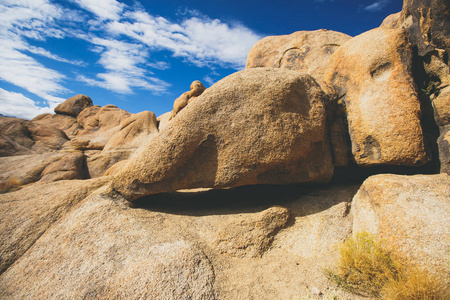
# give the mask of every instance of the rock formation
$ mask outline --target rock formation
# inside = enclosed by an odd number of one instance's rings
[[[197,97],[202,94],[205,89],[204,85],[199,81],[198,80],[191,83],[190,89],[191,90],[184,93],[174,101],[173,109],[169,121],[175,117],[177,113],[178,113],[196,97]]]
[[[339,48],[332,56],[323,80],[333,86],[338,92],[338,96],[345,103],[353,156],[356,162],[361,165],[421,165],[429,162],[429,155],[426,151],[421,123],[420,102],[413,82],[411,70],[412,66],[412,51],[402,30],[378,28],[362,34],[352,39]]]
[[[368,231],[383,239],[389,249],[440,278],[449,286],[450,234],[450,171],[450,133],[449,4],[444,0],[405,0],[402,12],[387,17],[379,27],[353,38],[337,32],[322,30],[265,38],[256,44],[249,53],[246,70],[228,76],[207,89],[197,80],[174,106],[174,111],[157,117],[150,111],[131,114],[113,105],[97,106],[85,95],[76,95],[58,106],[53,114],[44,114],[29,120],[0,116],[0,220],[0,299],[137,299],[302,299],[317,298],[362,299],[331,286],[322,270],[336,263],[339,245],[356,232]],[[399,174],[381,174],[391,166],[400,167],[388,169]]]
[[[365,181],[352,201],[353,227],[353,232],[367,231],[379,236],[396,250],[402,253],[411,260],[417,262],[430,271],[439,273],[450,274],[450,229],[448,225],[450,221],[450,176],[446,174],[405,176],[386,174],[371,177]]]
[[[172,191],[185,188],[211,187],[220,188],[253,184],[285,184],[297,182],[329,182],[333,173],[333,169],[327,136],[324,100],[324,92],[310,75],[302,75],[294,71],[263,68],[259,68],[238,72],[220,81],[206,91],[187,107],[181,111],[166,129],[152,139],[147,145],[143,146],[114,179],[112,189],[120,193],[130,200],[146,195]]]
[[[326,69],[331,55],[343,44],[352,37],[339,32],[325,30],[324,29],[313,31],[301,31],[293,33],[289,35],[265,37],[254,45],[250,51],[247,59],[246,68],[268,67],[289,69],[309,74],[317,80],[321,80]]]

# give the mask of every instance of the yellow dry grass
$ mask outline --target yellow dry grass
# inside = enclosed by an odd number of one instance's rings
[[[366,232],[360,232],[342,244],[339,250],[340,254],[337,270],[326,269],[325,274],[328,278],[342,288],[351,292],[362,295],[367,296],[392,300],[402,300],[427,299],[431,300],[450,299],[445,283],[428,272],[420,269],[407,262],[398,255],[386,250],[382,242],[378,240],[372,235]]]

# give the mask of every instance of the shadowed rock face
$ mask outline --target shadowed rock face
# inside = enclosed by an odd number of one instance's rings
[[[447,0],[404,0],[403,7],[400,18],[399,24],[406,29],[407,32],[411,39],[412,44],[417,46],[418,48],[419,55],[423,56],[436,48],[445,49],[450,46],[450,2]]]
[[[410,166],[421,165],[429,161],[429,157],[425,149],[421,120],[420,102],[416,90],[411,73],[412,59],[412,52],[403,30],[395,29],[378,28],[362,34],[352,39],[340,47],[331,58],[327,71],[324,76],[324,81],[334,87],[345,104],[354,159],[360,165],[370,166],[379,165],[401,165]]]
[[[229,76],[208,89],[193,102],[180,112],[172,122],[146,145],[142,147],[114,179],[111,187],[124,195],[129,201],[144,195],[172,191],[184,188],[209,187],[219,188],[253,184],[284,184],[296,182],[326,182],[330,180],[333,171],[326,131],[326,115],[323,102],[324,94],[320,87],[311,76],[288,70],[260,68],[242,71]]]
[[[283,68],[309,74],[317,80],[321,80],[329,60],[331,56],[337,49],[341,45],[352,37],[345,34],[333,31],[323,30],[295,32],[289,35],[275,36],[270,36],[263,39],[258,42],[253,46],[248,55],[246,69],[261,67]]]

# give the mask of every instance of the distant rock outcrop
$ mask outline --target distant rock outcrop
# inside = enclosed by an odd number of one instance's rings
[[[92,100],[88,96],[79,94],[81,95],[76,95],[68,99],[64,102],[58,105],[55,109],[55,113],[60,114],[72,116],[76,117],[78,114],[86,108],[92,106],[93,104]]]
[[[220,188],[261,183],[284,184],[299,182],[328,182],[332,177],[333,169],[326,126],[326,113],[324,105],[324,92],[311,76],[288,70],[265,68],[244,70],[229,76],[215,84],[179,113],[167,128],[155,137],[134,156],[114,179],[112,188],[131,200],[145,195],[173,191],[184,188],[213,187]]]
[[[207,89],[198,80],[175,102],[174,110],[157,117],[150,111],[132,114],[112,105],[94,106],[90,97],[78,95],[68,99],[55,109],[56,114],[43,114],[30,121],[0,116],[0,299],[296,299],[314,297],[352,299],[356,297],[331,286],[323,271],[324,267],[332,267],[339,255],[338,246],[353,234],[363,231],[374,233],[401,258],[438,276],[448,285],[450,270],[450,176],[446,174],[412,175],[379,174],[387,170],[403,174],[450,172],[450,83],[449,52],[450,4],[445,0],[405,0],[403,12],[386,17],[380,27],[352,38],[344,34],[323,30],[266,38],[255,44],[248,56],[247,69],[228,76]]]

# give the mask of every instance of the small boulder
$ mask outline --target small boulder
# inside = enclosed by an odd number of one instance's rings
[[[74,133],[78,129],[78,125],[75,117],[67,115],[57,114],[52,114],[46,113],[48,114],[42,114],[37,116],[30,121],[31,123],[45,126],[50,127],[54,127],[61,130],[65,132],[68,137],[73,137]]]
[[[275,68],[283,68],[309,74],[317,80],[321,80],[326,69],[329,60],[332,54],[343,44],[351,38],[351,37],[343,33],[321,29],[314,31],[303,31],[295,32],[289,35],[275,36],[266,37],[256,43],[252,48],[248,54],[246,68],[268,67]]]
[[[51,150],[60,150],[65,143],[69,141],[69,139],[65,133],[61,130],[57,128],[52,126],[48,126],[37,124],[33,122],[27,122],[26,126],[28,130],[31,134],[31,136],[35,143],[32,147],[33,150],[40,153]]]
[[[446,174],[405,176],[386,174],[382,174],[370,177],[365,181],[353,199],[351,212],[354,220],[353,227],[353,232],[367,231],[378,236],[386,241],[386,245],[403,254],[414,263],[421,265],[430,271],[438,273],[442,270],[446,274],[450,273],[450,218],[450,176]]]
[[[332,55],[328,68],[324,76],[324,81],[335,88],[345,107],[352,146],[352,154],[357,164],[366,166],[383,165],[396,165],[415,166],[422,165],[428,162],[430,158],[426,151],[421,123],[421,112],[420,103],[411,73],[412,61],[412,50],[403,31],[396,29],[377,28],[355,37],[344,44]]]
[[[49,182],[53,181],[64,180],[83,179],[83,165],[85,157],[83,153],[79,151],[71,153],[68,153],[61,157],[57,160],[49,164],[44,168],[42,172],[40,181],[45,182]]]
[[[35,142],[32,138],[30,133],[26,126],[27,121],[23,119],[14,118],[10,117],[0,117],[0,156],[11,156],[16,155],[31,154],[35,152],[31,149]]]
[[[288,209],[281,207],[272,207],[257,214],[242,216],[241,220],[234,220],[228,224],[224,225],[215,235],[212,242],[213,247],[220,253],[229,255],[235,257],[260,257],[269,248],[276,233],[287,224],[290,214]]]
[[[87,107],[92,106],[92,99],[85,95],[75,95],[57,106],[55,109],[55,113],[63,115],[66,115],[75,117]]]
[[[72,116],[76,117],[79,113],[87,107],[89,107],[93,105],[92,99],[88,97],[89,96],[79,94],[72,97],[60,104],[54,109],[55,113],[60,114]]]
[[[333,170],[326,127],[326,111],[323,103],[325,95],[321,88],[311,76],[284,69],[258,68],[245,70],[231,75],[215,84],[179,113],[175,119],[148,143],[138,150],[113,181],[112,188],[121,193],[129,200],[133,200],[141,196],[187,188],[209,187],[220,188],[256,184],[287,184],[297,182],[327,182],[332,178]]]

